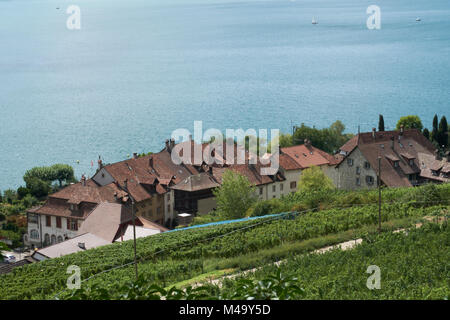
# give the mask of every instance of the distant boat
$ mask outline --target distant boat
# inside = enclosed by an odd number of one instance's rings
[[[421,20],[418,16],[416,19],[416,22],[420,22]]]
[[[313,16],[312,20],[312,24],[318,24],[318,20],[317,22]]]

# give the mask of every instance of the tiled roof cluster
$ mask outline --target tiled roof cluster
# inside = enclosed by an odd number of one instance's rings
[[[218,187],[222,182],[222,177],[227,168],[247,177],[253,185],[262,185],[286,179],[279,170],[273,175],[261,175],[262,168],[268,167],[271,163],[262,163],[254,154],[234,143],[222,143],[222,153],[219,147],[215,149],[208,143],[198,144],[191,140],[176,145],[172,143],[166,143],[166,147],[158,153],[129,159],[100,167],[112,177],[113,181],[107,185],[101,186],[95,182],[96,177],[73,184],[50,196],[48,200],[44,206],[32,209],[29,212],[85,219],[100,202],[115,202],[120,203],[127,202],[130,195],[138,202],[149,199],[158,194],[163,194],[172,189],[190,192]],[[335,158],[314,147],[301,145],[282,149],[279,158],[279,165],[286,170],[300,170],[313,165],[331,164],[335,162]],[[182,147],[191,148],[190,163],[175,163],[172,159],[172,152],[178,152],[179,156],[184,156],[179,152]],[[217,159],[212,163],[206,163],[203,158],[195,159],[194,154],[195,148]],[[71,205],[76,205],[77,210],[70,209]],[[243,164],[237,164],[241,159],[245,160]],[[233,148],[231,153],[229,147]]]

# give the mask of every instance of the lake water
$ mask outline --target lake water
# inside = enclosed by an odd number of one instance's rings
[[[101,155],[106,163],[122,160],[134,152],[159,151],[174,129],[184,127],[192,130],[194,120],[203,120],[203,128],[277,128],[289,133],[292,124],[304,123],[323,128],[339,118],[345,123],[349,132],[356,132],[358,123],[365,132],[377,125],[379,112],[384,115],[386,127],[392,128],[401,115],[418,114],[429,128],[434,114],[450,116],[450,2],[446,0],[376,0],[239,1],[211,0],[0,0],[0,189],[20,186],[25,170],[34,166],[64,163],[73,165],[79,177],[82,172],[92,176],[91,161]],[[368,30],[366,9],[371,3],[381,7],[381,30]],[[70,30],[66,28],[67,9],[73,3],[81,8],[81,30]],[[313,16],[320,24],[310,24]]]

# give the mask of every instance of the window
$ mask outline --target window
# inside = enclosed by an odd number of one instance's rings
[[[261,188],[263,187],[259,188],[259,194],[262,195],[263,195],[263,188]]]
[[[290,184],[290,188],[292,189],[296,189],[296,181],[292,181]]]
[[[366,183],[370,185],[372,185],[374,182],[374,178],[371,176],[366,176]]]
[[[167,200],[170,201],[170,193],[168,193]]]
[[[61,217],[56,217],[56,226],[57,228],[61,228]]]
[[[78,229],[78,225],[77,220],[73,219],[67,219],[67,228],[68,230],[77,231]]]
[[[53,235],[51,237],[51,242],[52,246],[54,244],[56,244],[56,237],[57,236]]]
[[[356,174],[359,175],[360,173],[360,168],[358,165],[356,168]]]
[[[272,188],[272,192],[276,192],[276,185],[273,185]]]
[[[51,227],[51,216],[48,216],[47,214],[46,219],[46,225],[47,227]]]
[[[33,229],[33,230],[30,231],[30,238],[33,239],[39,239],[39,233],[38,231]]]
[[[280,191],[283,191],[284,185],[282,182],[280,185]]]
[[[361,182],[359,177],[357,177],[356,180],[356,185],[359,186],[361,185]]]
[[[369,162],[365,161],[364,164],[364,168],[366,169],[370,169],[370,167],[371,167]]]
[[[45,234],[44,240],[44,244],[45,246],[49,244],[50,242],[50,238],[49,234]]]
[[[170,205],[170,203],[167,207],[168,212],[170,213],[171,208]]]
[[[412,166],[414,165],[414,160],[412,159],[409,160],[409,165]]]
[[[393,164],[394,162],[394,167],[399,167],[399,161],[394,161]]]
[[[348,166],[353,166],[353,159],[349,158],[348,157],[347,162]]]
[[[59,243],[63,242],[63,240],[62,236],[58,236],[57,241],[57,243]]]
[[[34,214],[29,214],[28,217],[28,221],[29,225],[30,223],[34,224],[38,224],[38,215]]]

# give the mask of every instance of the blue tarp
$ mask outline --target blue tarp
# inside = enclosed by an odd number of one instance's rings
[[[253,220],[265,218],[276,217],[289,214],[297,214],[297,212],[284,212],[282,213],[265,215],[263,216],[250,217],[238,219],[221,221],[204,224],[191,226],[189,227],[181,228],[167,231],[166,233],[169,232],[179,231],[184,230],[214,226],[233,223],[239,222],[243,222]]]

